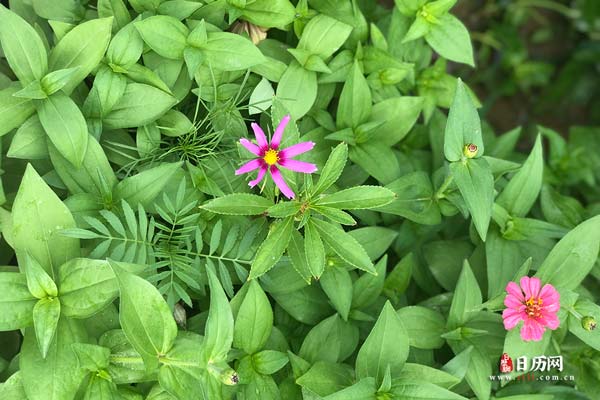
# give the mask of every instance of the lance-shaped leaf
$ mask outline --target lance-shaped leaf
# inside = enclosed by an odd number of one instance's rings
[[[315,226],[319,234],[323,240],[338,256],[351,265],[362,270],[375,274],[376,271],[366,251],[359,243],[359,242],[341,228],[328,222],[314,218],[310,220]]]
[[[2,272],[0,275],[0,306],[0,331],[10,331],[24,328],[32,324],[32,312],[37,300],[29,291],[24,274],[12,272]]]
[[[33,321],[38,344],[42,358],[46,358],[50,345],[54,337],[60,314],[60,302],[58,298],[45,297],[39,300],[36,304],[33,310]]]
[[[45,99],[35,102],[36,107],[40,121],[50,140],[59,152],[78,169],[81,165],[86,153],[89,135],[86,122],[78,106],[66,95],[62,92],[57,92]]]
[[[482,302],[482,295],[477,281],[468,262],[465,259],[460,276],[458,280],[448,315],[447,325],[449,330],[458,327],[467,322],[472,314]]]
[[[28,252],[32,257],[36,259],[48,274],[54,279],[57,272],[57,268],[68,260],[79,256],[80,252],[79,240],[62,236],[59,232],[64,229],[75,228],[75,222],[71,213],[54,192],[37,173],[32,166],[28,164],[12,208],[13,221],[12,225],[14,246],[20,260],[24,252]]]
[[[356,361],[356,372],[358,380],[369,376],[375,378],[377,383],[381,383],[386,369],[389,367],[393,376],[396,376],[402,369],[408,356],[409,350],[409,339],[405,329],[398,315],[388,300],[384,306],[378,319],[364,343],[360,349]]]
[[[109,262],[117,279],[120,295],[120,307],[119,320],[124,332],[130,342],[143,358],[148,370],[158,366],[159,357],[164,356],[170,349],[177,334],[177,326],[169,307],[158,290],[149,282],[124,270],[113,262]]]
[[[494,180],[492,172],[487,162],[483,159],[470,159],[463,162],[454,162],[450,164],[450,169],[451,173],[472,217],[474,225],[482,240],[485,241],[493,208],[494,184]]]
[[[253,279],[258,277],[270,270],[280,259],[287,247],[291,238],[294,229],[293,216],[286,219],[272,223],[267,237],[258,249],[251,267],[249,279]]]
[[[259,215],[264,213],[269,207],[273,206],[273,202],[265,197],[246,193],[236,193],[213,199],[200,207],[217,214],[234,215]]]
[[[28,99],[14,96],[14,94],[21,90],[21,86],[19,83],[15,82],[0,91],[0,137],[20,126],[35,112],[35,109],[32,101]]]
[[[14,73],[24,86],[33,81],[41,79],[46,74],[48,67],[48,61],[45,47],[41,39],[36,30],[18,15],[0,4],[0,40],[2,44],[3,52],[11,68]]]
[[[367,209],[385,206],[394,200],[396,196],[392,191],[386,188],[377,186],[359,186],[351,188],[345,189],[332,194],[327,195],[317,200],[315,204],[322,206],[332,207],[340,209]]]
[[[33,258],[27,251],[25,257],[25,262],[22,269],[24,269],[27,280],[27,285],[31,294],[40,299],[50,296],[51,297],[55,297],[59,294],[55,283],[45,270],[41,266],[38,261]]]
[[[324,192],[336,182],[342,173],[347,161],[348,155],[348,147],[345,143],[341,143],[333,149],[327,160],[323,169],[322,170],[318,181],[311,191],[311,196],[316,196]]]
[[[234,321],[231,308],[221,284],[216,276],[212,266],[207,266],[207,271],[210,290],[210,306],[205,330],[204,353],[204,361],[210,364],[217,363],[225,361],[232,344],[234,336]]]
[[[236,317],[234,332],[234,345],[249,354],[253,354],[262,349],[271,334],[273,323],[273,312],[268,299],[257,280],[253,280],[248,283],[249,287],[242,303]]]
[[[466,145],[473,144],[477,146],[477,153],[475,157],[481,157],[484,152],[484,148],[481,125],[479,116],[470,94],[467,91],[462,81],[459,79],[457,83],[454,99],[450,110],[444,135],[444,153],[447,160],[453,162],[458,161],[464,158],[463,152]]]

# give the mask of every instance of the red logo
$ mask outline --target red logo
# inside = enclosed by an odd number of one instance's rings
[[[500,359],[499,368],[499,369],[501,373],[509,373],[513,371],[513,365],[512,360],[508,354],[507,353],[503,353]]]

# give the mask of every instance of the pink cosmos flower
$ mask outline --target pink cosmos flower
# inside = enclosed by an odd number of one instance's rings
[[[315,164],[305,162],[292,159],[293,157],[311,150],[315,144],[314,142],[305,142],[299,143],[281,150],[279,148],[285,128],[290,120],[290,115],[286,115],[280,122],[274,133],[270,143],[268,141],[261,127],[256,123],[252,123],[251,126],[254,132],[257,144],[255,144],[244,138],[240,139],[240,143],[249,151],[259,157],[244,164],[242,167],[235,171],[236,175],[250,172],[258,169],[258,174],[256,179],[249,182],[249,186],[253,187],[259,184],[268,170],[275,183],[283,195],[290,199],[294,198],[295,194],[286,183],[278,168],[281,167],[292,171],[306,173],[314,173],[317,169]]]
[[[554,331],[559,325],[559,321],[557,314],[560,307],[559,294],[551,284],[547,284],[541,287],[540,278],[523,276],[520,280],[520,287],[514,282],[509,282],[506,288],[507,294],[504,301],[506,308],[502,314],[505,329],[511,330],[523,319],[523,325],[520,331],[521,338],[526,341],[540,341],[545,331],[546,327]]]

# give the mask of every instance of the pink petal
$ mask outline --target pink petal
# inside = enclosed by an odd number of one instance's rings
[[[522,302],[525,301],[522,290],[520,288],[515,282],[509,282],[506,287],[506,292],[513,296]]]
[[[293,199],[295,196],[294,192],[289,188],[280,172],[276,166],[271,166],[270,171],[273,180],[279,189],[280,189],[281,193],[289,199]]]
[[[303,142],[291,146],[281,150],[280,154],[282,158],[291,158],[311,150],[314,148],[315,144],[314,142]]]
[[[247,150],[256,155],[258,156],[262,155],[260,154],[261,152],[259,146],[256,145],[248,140],[244,138],[240,138],[240,142]]]
[[[308,173],[312,173],[317,170],[317,166],[314,164],[296,160],[290,159],[284,159],[279,162],[279,165],[289,170],[297,172]]]
[[[265,135],[262,129],[258,124],[252,122],[251,126],[254,132],[258,145],[261,149],[265,149],[268,147],[268,143]]]
[[[555,313],[546,312],[545,310],[542,310],[542,316],[538,320],[539,323],[549,328],[549,329],[554,330],[558,328],[560,324],[560,321]]]
[[[504,326],[506,330],[509,330],[514,328],[519,322],[520,321],[524,319],[523,313],[513,309],[505,309],[502,314]]]
[[[258,159],[256,159],[250,161],[246,163],[241,167],[237,170],[235,171],[235,175],[238,175],[252,171],[262,166],[262,160]]]
[[[559,303],[560,296],[558,292],[551,284],[547,284],[542,287],[538,297],[542,299],[543,305],[548,305],[556,303]]]
[[[555,302],[556,303],[544,304],[541,308],[541,309],[547,312],[556,313],[560,308],[560,304]]]
[[[527,276],[523,276],[520,280],[520,286],[523,291],[525,294],[525,299],[528,299],[532,297],[529,284],[530,278]]]
[[[257,184],[261,182],[267,170],[267,166],[263,164],[260,168],[256,179],[249,182],[249,186],[252,187],[256,186]]]
[[[532,297],[537,298],[539,295],[540,291],[541,283],[540,279],[536,277],[532,277],[529,281],[529,286],[531,294]]]
[[[544,332],[544,327],[535,320],[530,318],[524,320],[523,328],[522,326],[520,333],[522,339],[526,341],[539,341],[542,339]]]
[[[273,136],[271,140],[271,146],[276,149],[278,148],[282,138],[283,133],[286,127],[290,120],[290,115],[287,115],[283,117],[275,131]]]
[[[510,294],[505,297],[504,301],[504,305],[509,308],[520,310],[520,309],[525,308],[525,306],[521,300]]]

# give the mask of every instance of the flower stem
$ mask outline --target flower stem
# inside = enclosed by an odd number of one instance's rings
[[[434,197],[439,200],[445,198],[444,192],[450,185],[453,181],[453,175],[449,174],[445,179],[444,181],[436,193]]]

